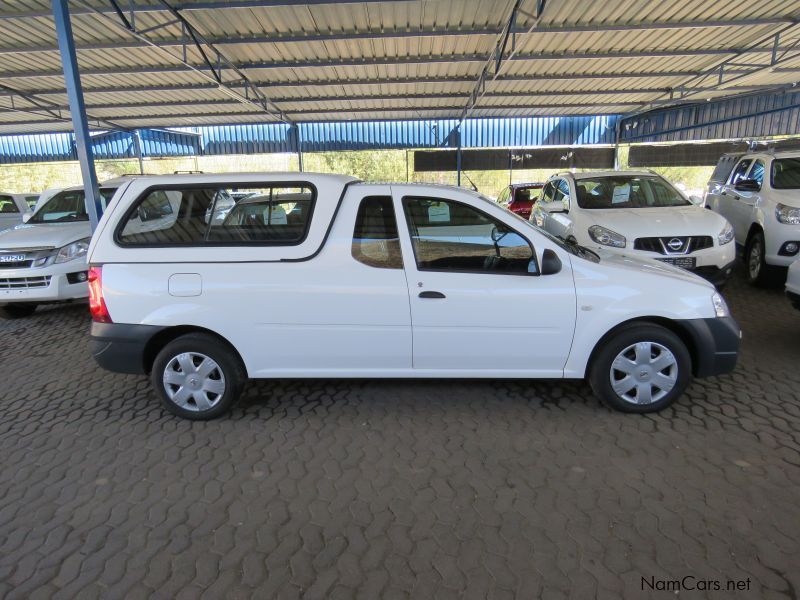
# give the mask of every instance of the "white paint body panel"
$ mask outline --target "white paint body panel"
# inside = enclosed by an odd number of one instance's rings
[[[748,169],[747,177],[757,159],[765,163],[765,172],[761,191],[755,192],[743,192],[735,190],[731,182],[735,165],[726,183],[721,185],[710,185],[705,196],[705,202],[710,209],[728,219],[734,227],[736,243],[743,246],[746,242],[751,228],[754,224],[763,230],[765,241],[765,260],[767,264],[786,267],[792,264],[799,256],[782,256],[778,253],[783,244],[789,241],[800,241],[800,225],[781,223],[776,216],[777,205],[781,204],[795,208],[800,207],[800,190],[773,189],[771,180],[772,162],[775,158],[799,156],[797,152],[783,152],[779,153],[759,153],[745,154],[740,160],[752,159],[753,163]]]
[[[714,317],[711,284],[677,268],[650,261],[642,263],[606,254],[600,264],[578,258],[544,235],[539,229],[476,194],[452,187],[406,184],[356,184],[345,188],[346,178],[302,173],[192,176],[190,181],[267,183],[273,181],[310,181],[319,193],[308,237],[301,245],[286,247],[123,248],[114,242],[112,233],[130,205],[146,187],[164,182],[179,183],[188,176],[152,177],[135,181],[112,202],[90,247],[90,263],[103,266],[103,292],[114,323],[201,327],[221,335],[239,351],[251,378],[290,377],[583,377],[589,356],[597,341],[617,324],[641,316],[685,319]],[[423,196],[456,200],[475,207],[508,225],[530,241],[540,262],[544,249],[552,249],[562,261],[562,272],[549,276],[417,271],[401,201],[404,196]],[[358,262],[350,255],[355,218],[361,198],[372,195],[393,196],[405,269],[374,268]],[[169,278],[182,273],[196,274],[202,281],[201,295],[178,297],[169,293]],[[419,299],[420,291],[440,291],[446,299]]]

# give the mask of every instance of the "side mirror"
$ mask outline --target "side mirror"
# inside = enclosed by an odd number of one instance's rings
[[[557,254],[552,249],[545,249],[542,254],[541,275],[549,275],[559,273],[562,268],[562,264]]]
[[[33,215],[33,211],[27,211],[23,213],[22,218],[22,223],[26,223],[30,220]]]
[[[756,192],[760,191],[761,187],[758,181],[750,179],[742,179],[737,182],[734,186],[734,190],[745,192]]]
[[[549,213],[567,213],[568,211],[562,202],[546,202],[541,204],[542,209]]]

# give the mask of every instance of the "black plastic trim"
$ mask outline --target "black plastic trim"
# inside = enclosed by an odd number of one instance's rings
[[[160,326],[93,322],[91,327],[90,340],[90,348],[95,361],[103,368],[110,371],[129,374],[146,374],[144,362],[145,349],[149,341],[166,327]]]
[[[735,369],[740,344],[741,332],[739,325],[732,317],[678,320],[674,323],[679,327],[691,338],[695,352],[695,361],[694,376],[699,377],[705,377],[729,373]]]
[[[691,269],[690,272],[695,273],[715,285],[721,285],[728,281],[732,275],[736,263],[736,259],[720,268],[709,266],[696,267],[695,269]]]

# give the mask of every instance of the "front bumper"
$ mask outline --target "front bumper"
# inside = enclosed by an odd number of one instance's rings
[[[22,268],[0,269],[0,305],[10,303],[43,303],[88,298],[88,283],[84,282],[70,283],[70,276],[77,273],[85,273],[88,269],[87,263],[77,260],[69,262],[34,268]]]
[[[735,320],[731,316],[722,318],[676,320],[677,325],[690,337],[695,351],[694,376],[699,377],[705,377],[723,374],[733,371],[736,365],[741,337],[741,330]]]
[[[146,352],[148,343],[154,336],[165,328],[160,326],[127,324],[103,323],[93,322],[91,327],[90,340],[90,349],[93,356],[98,365],[107,370],[120,373],[133,374],[145,374],[147,370]]]
[[[765,262],[770,265],[782,267],[787,267],[800,258],[800,253],[790,256],[780,254],[781,248],[788,242],[800,242],[800,225],[796,225],[780,223],[773,217],[774,221],[765,227],[765,241],[766,249]]]

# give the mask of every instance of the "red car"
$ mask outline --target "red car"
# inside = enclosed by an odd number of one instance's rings
[[[533,205],[537,198],[544,184],[542,183],[522,183],[508,186],[498,195],[497,202],[526,220],[530,217]]]

